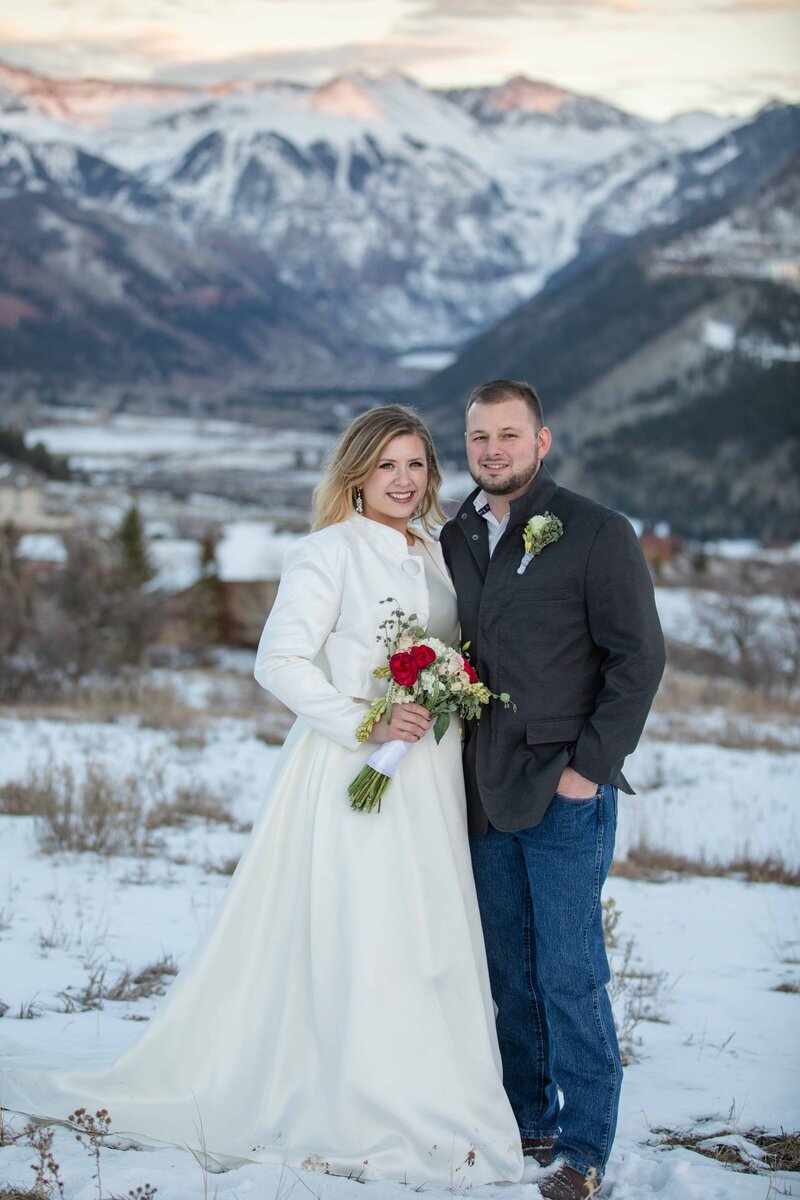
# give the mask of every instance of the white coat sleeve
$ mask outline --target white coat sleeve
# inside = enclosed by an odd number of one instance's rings
[[[359,747],[355,731],[370,707],[337,691],[314,661],[336,624],[340,613],[342,579],[329,548],[322,551],[318,544],[310,547],[304,539],[286,553],[278,592],[260,639],[254,671],[257,682],[323,735],[351,750]]]

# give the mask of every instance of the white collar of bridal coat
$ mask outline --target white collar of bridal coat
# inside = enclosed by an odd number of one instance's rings
[[[407,556],[411,548],[408,544],[405,535],[398,530],[358,514],[354,514],[344,522],[350,526],[371,545],[375,548]],[[420,525],[414,523],[409,527],[414,536],[430,544],[436,544],[437,540]]]

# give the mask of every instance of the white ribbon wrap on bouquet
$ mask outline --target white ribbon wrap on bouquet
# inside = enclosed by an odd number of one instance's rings
[[[382,775],[393,778],[401,761],[413,744],[399,739],[394,739],[380,745],[378,749],[371,755],[367,764]]]

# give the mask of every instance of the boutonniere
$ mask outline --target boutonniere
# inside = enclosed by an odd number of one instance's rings
[[[546,546],[559,540],[563,534],[563,525],[560,519],[549,512],[532,517],[525,526],[523,532],[523,539],[525,551],[516,573],[522,575],[527,568],[531,560],[541,552]]]

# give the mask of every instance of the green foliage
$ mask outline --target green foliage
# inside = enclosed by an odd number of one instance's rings
[[[397,642],[403,635],[410,635],[421,638],[425,632],[417,623],[417,613],[406,615],[399,607],[390,612],[389,617],[379,624],[378,629],[384,631],[376,636],[376,641],[382,641],[389,655],[393,653]],[[381,600],[379,604],[398,604],[397,600],[391,596]]]
[[[114,540],[118,548],[121,571],[126,581],[135,586],[141,586],[153,578],[155,572],[149,554],[144,526],[138,507],[135,502],[130,505],[114,535]]]
[[[192,593],[192,604],[189,616],[195,650],[202,657],[208,648],[218,644],[224,639],[226,631],[226,615],[223,584],[219,576],[216,555],[217,538],[209,529],[202,538],[200,545],[199,577]]]
[[[450,712],[448,711],[439,714],[436,718],[433,729],[435,739],[437,744],[439,743],[446,733],[449,727],[450,721]]]
[[[66,456],[52,455],[40,441],[30,447],[26,445],[24,435],[20,429],[12,426],[0,425],[0,455],[29,466],[50,479],[69,480],[72,475]]]

